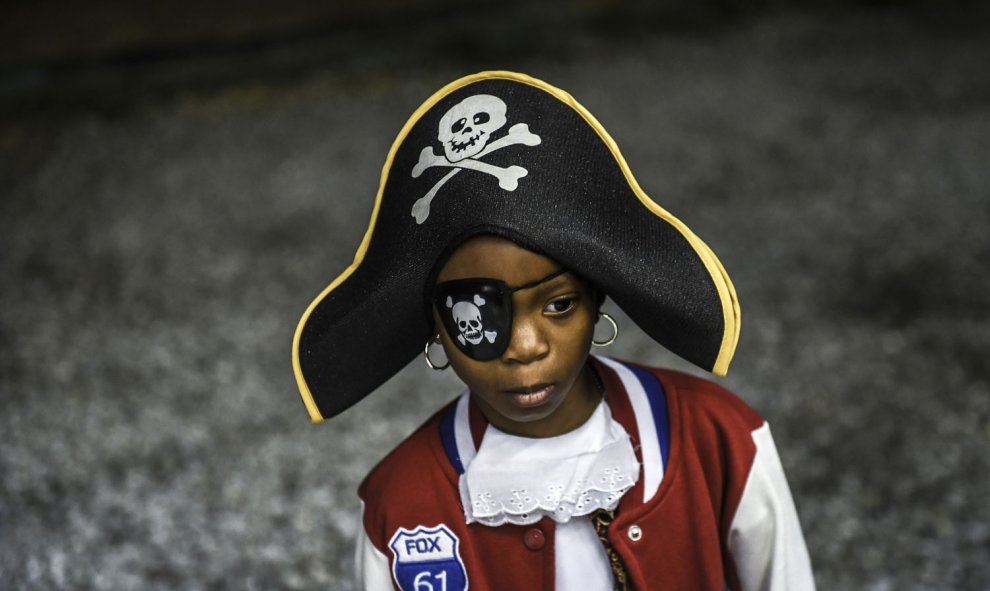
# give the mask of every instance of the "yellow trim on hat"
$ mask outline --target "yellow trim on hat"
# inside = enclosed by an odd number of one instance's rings
[[[395,139],[390,149],[382,169],[378,191],[368,227],[352,263],[311,302],[297,325],[293,341],[293,367],[298,388],[313,423],[321,423],[324,419],[303,376],[299,357],[299,345],[303,328],[316,306],[334,289],[351,275],[362,262],[370,244],[380,208],[386,182],[395,154],[416,122],[430,109],[445,96],[458,88],[482,77],[478,74],[452,82],[435,93],[412,114]]]
[[[615,142],[597,119],[568,93],[543,81],[526,75],[508,71],[485,71],[464,77],[449,83],[431,96],[411,115],[393,142],[382,169],[379,186],[368,228],[351,264],[312,301],[298,323],[293,340],[293,367],[297,384],[312,422],[318,423],[324,420],[303,375],[299,359],[299,347],[302,330],[315,307],[334,289],[344,281],[356,270],[363,260],[371,241],[380,208],[386,181],[395,155],[408,134],[421,117],[448,94],[464,86],[486,79],[507,79],[537,87],[554,96],[575,110],[596,132],[609,148],[633,191],[646,208],[678,230],[689,242],[706,267],[719,294],[722,305],[724,326],[720,351],[710,372],[719,376],[725,376],[738,343],[741,321],[741,311],[735,288],[721,263],[709,247],[682,222],[650,198],[641,188]]]
[[[539,80],[522,74],[501,71],[482,73],[485,78],[507,78],[535,86],[553,95],[573,108],[594,129],[609,148],[625,176],[628,183],[645,207],[679,231],[690,243],[706,267],[719,294],[722,305],[724,325],[722,342],[714,365],[711,369],[712,373],[719,376],[725,376],[738,342],[741,320],[741,312],[737,294],[731,280],[721,263],[710,248],[680,220],[651,199],[639,185],[616,143],[596,118],[567,92]]]

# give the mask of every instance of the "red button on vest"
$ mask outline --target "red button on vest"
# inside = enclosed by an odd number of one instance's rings
[[[545,536],[542,530],[538,528],[531,528],[524,533],[523,538],[524,545],[530,550],[535,551],[542,549],[545,544]]]

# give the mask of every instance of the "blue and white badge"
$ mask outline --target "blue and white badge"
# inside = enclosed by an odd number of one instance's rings
[[[396,580],[403,591],[466,591],[468,587],[466,571],[458,550],[459,540],[444,524],[431,528],[420,526],[411,531],[400,527],[390,540],[389,545],[394,556],[393,571]]]

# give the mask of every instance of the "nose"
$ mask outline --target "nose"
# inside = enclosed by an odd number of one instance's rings
[[[550,353],[550,344],[537,322],[517,317],[513,321],[509,345],[501,357],[506,362],[526,364],[545,358]]]

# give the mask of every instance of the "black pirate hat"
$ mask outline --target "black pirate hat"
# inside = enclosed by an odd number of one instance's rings
[[[314,423],[340,413],[377,388],[419,354],[435,328],[429,307],[437,264],[465,239],[480,234],[497,234],[546,255],[601,287],[647,334],[674,353],[717,375],[725,375],[739,338],[740,312],[733,284],[715,255],[692,231],[643,192],[609,134],[594,117],[569,94],[542,81],[520,74],[495,70],[461,78],[437,92],[415,111],[394,141],[385,163],[370,223],[352,264],[311,303],[298,324],[293,345],[293,366],[302,397]]]

